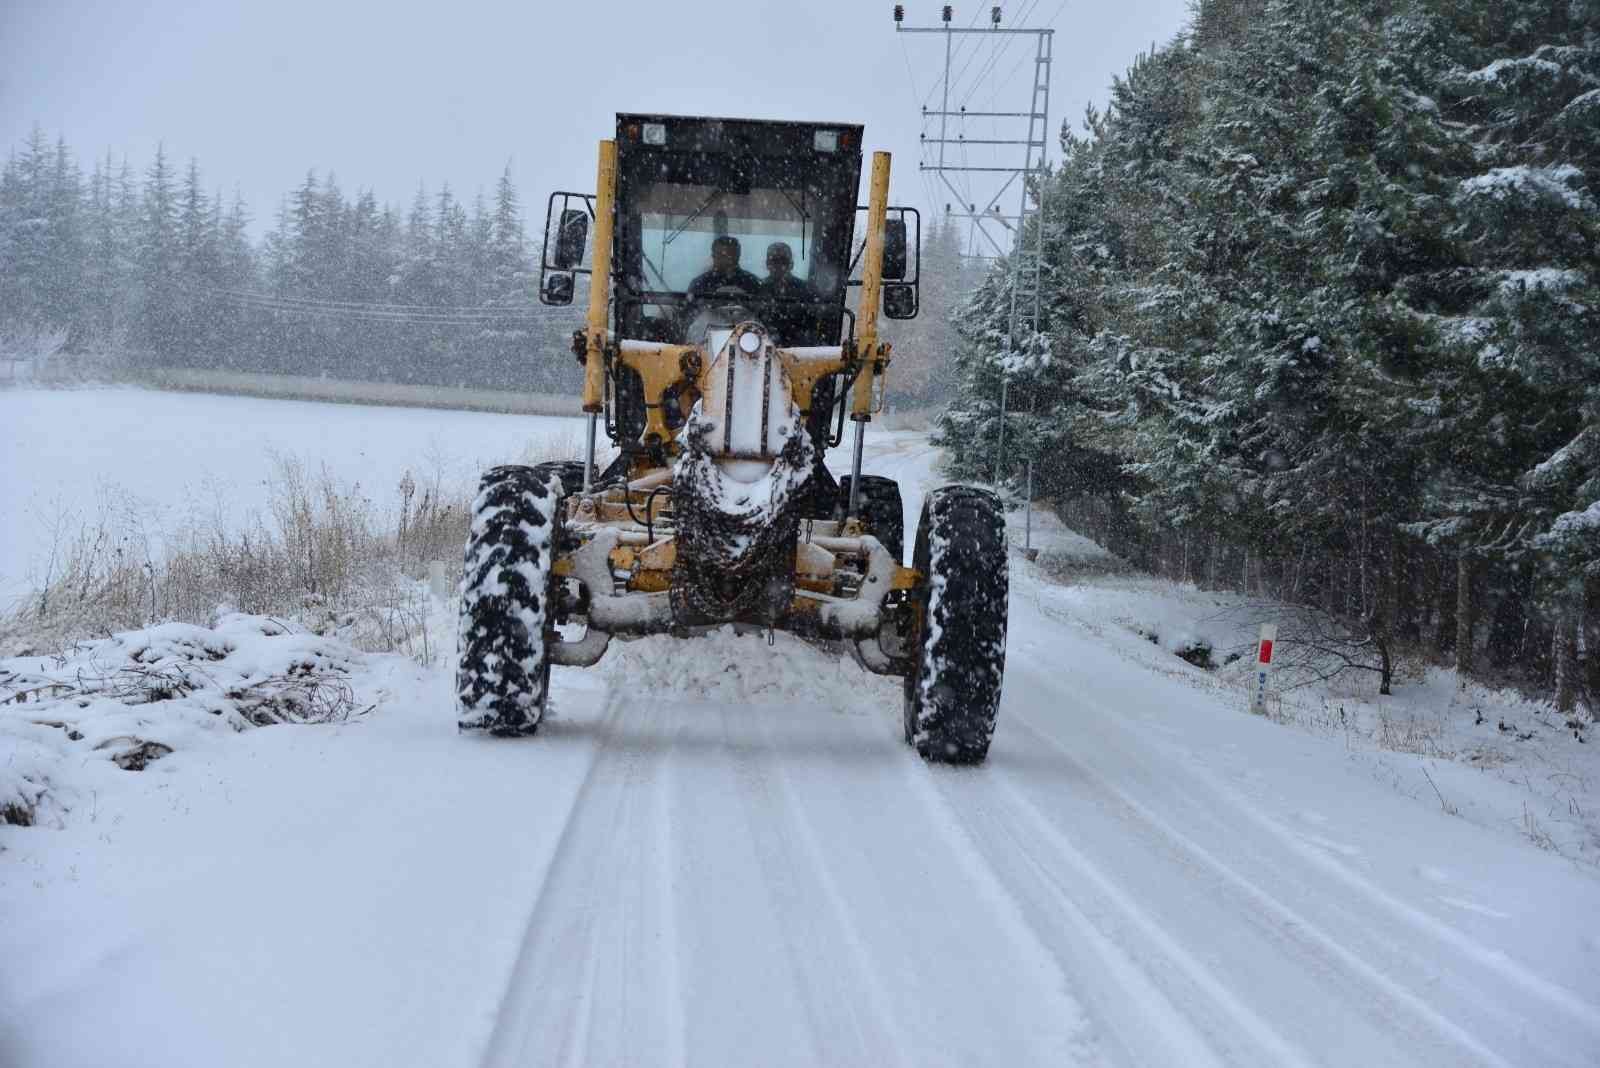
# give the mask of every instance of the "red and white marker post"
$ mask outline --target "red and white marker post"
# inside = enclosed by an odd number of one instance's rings
[[[1265,623],[1261,625],[1254,669],[1255,673],[1251,711],[1258,714],[1265,714],[1268,677],[1272,661],[1276,634],[1276,624]]]

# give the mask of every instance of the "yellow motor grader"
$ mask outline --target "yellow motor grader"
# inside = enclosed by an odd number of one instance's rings
[[[588,276],[587,325],[572,337],[583,370],[587,441],[583,460],[491,468],[482,476],[465,553],[457,682],[460,728],[508,736],[534,733],[548,704],[551,665],[586,666],[599,662],[612,640],[662,633],[687,637],[727,623],[765,633],[781,630],[848,649],[867,670],[903,678],[905,739],[930,761],[973,763],[984,760],[993,734],[1003,675],[1008,583],[1003,510],[994,494],[974,486],[944,486],[925,495],[909,565],[904,562],[902,499],[894,480],[862,473],[864,434],[891,355],[878,321],[917,315],[920,222],[914,209],[888,206],[890,155],[873,153],[865,208],[857,206],[863,159],[860,125],[618,114],[615,139],[601,141],[595,190],[552,193],[547,210],[539,299],[554,306],[573,302],[577,276]],[[827,450],[842,443],[847,421],[854,423],[850,476],[836,480],[823,461]],[[602,427],[620,453],[603,471],[595,463],[596,437]]]

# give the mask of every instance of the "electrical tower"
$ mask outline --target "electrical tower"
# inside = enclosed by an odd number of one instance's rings
[[[936,111],[922,105],[921,145],[937,147],[936,154],[924,147],[920,171],[934,173],[965,211],[947,212],[947,216],[967,219],[1001,258],[1009,254],[1011,279],[1006,354],[1015,348],[1019,334],[1031,335],[1039,328],[1044,232],[1041,222],[1045,204],[1050,80],[1054,32],[1053,28],[1001,27],[1001,6],[991,5],[989,26],[952,27],[953,5],[942,5],[940,26],[905,26],[903,5],[895,4],[894,19],[897,32],[944,35],[944,60],[941,107]],[[997,38],[1003,35],[1032,35],[1035,40],[1033,84],[1024,110],[977,111],[960,104],[953,111],[950,106],[954,39]],[[970,166],[965,149],[969,146],[999,146],[1000,151],[1021,149],[1021,162],[995,166]],[[994,474],[997,481],[1002,477],[1008,377],[1003,369]],[[980,211],[975,198],[964,195],[951,176],[986,175],[989,181],[979,181],[980,188],[996,188]],[[969,120],[989,119],[993,128],[1012,137],[968,138]],[[1017,213],[1006,215],[999,204],[1013,185],[1019,185]],[[994,77],[994,61],[980,69],[966,99],[971,99],[984,79]],[[1010,232],[1005,245],[990,231],[993,225]],[[938,119],[937,137],[929,137],[930,119]],[[962,151],[959,164],[947,150],[958,145]]]
[[[1038,328],[1044,228],[1030,225],[1044,210],[1045,185],[1042,181],[1047,158],[1050,78],[1054,32],[1053,28],[1001,27],[1001,6],[991,6],[989,26],[952,26],[953,5],[942,5],[940,26],[905,26],[903,5],[894,5],[896,32],[944,35],[944,68],[939,82],[942,103],[937,110],[921,107],[923,157],[918,169],[935,175],[965,211],[947,211],[947,217],[967,219],[998,257],[1010,256],[1012,280],[1008,333],[1014,339],[1021,328]],[[994,38],[1005,35],[1035,37],[1034,74],[1025,110],[976,111],[963,104],[950,108],[953,51],[956,38]],[[965,149],[970,146],[999,146],[1020,151],[1020,161],[999,165],[970,165]],[[980,210],[975,199],[958,187],[952,175],[985,175],[989,180],[978,179],[978,187],[991,193]],[[969,122],[986,118],[1004,134],[1021,136],[968,137]],[[993,61],[981,69],[966,97],[972,99],[984,79],[996,76]],[[1019,186],[1016,214],[1005,214],[1000,205],[1013,186]],[[937,136],[929,137],[931,119],[937,119]],[[963,149],[958,163],[950,146]],[[1005,231],[999,239],[994,229]]]

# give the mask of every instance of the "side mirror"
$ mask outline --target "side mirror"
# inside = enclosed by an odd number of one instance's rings
[[[569,270],[581,265],[587,240],[588,216],[584,209],[564,209],[561,214],[557,234],[554,265],[558,270]]]
[[[884,315],[891,320],[907,320],[915,318],[918,312],[916,288],[910,285],[888,285],[882,289],[882,306]]]
[[[886,280],[898,280],[905,279],[908,259],[907,230],[904,217],[885,220],[884,248],[882,266],[882,278]]]
[[[574,292],[574,275],[565,273],[552,273],[546,277],[540,296],[541,303],[548,305],[563,306],[569,305],[573,302]]]

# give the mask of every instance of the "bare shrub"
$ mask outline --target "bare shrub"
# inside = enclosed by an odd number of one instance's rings
[[[1440,746],[1445,726],[1439,719],[1412,711],[1392,713],[1386,710],[1379,710],[1373,739],[1380,748],[1396,752],[1448,758],[1454,755]]]
[[[0,825],[9,825],[26,827],[34,825],[34,807],[15,802],[0,804]]]
[[[389,507],[380,507],[360,485],[342,484],[325,469],[311,470],[292,457],[277,457],[266,487],[265,511],[241,526],[231,525],[221,515],[185,517],[170,529],[156,529],[147,508],[113,488],[103,488],[86,513],[59,507],[51,522],[53,544],[40,586],[23,603],[0,619],[0,640],[13,648],[42,650],[166,620],[205,624],[223,607],[254,614],[291,616],[322,632],[337,631],[362,648],[432,656],[425,630],[428,605],[424,581],[430,560],[458,561],[466,538],[472,486],[445,478],[441,464],[426,476],[406,471]],[[533,449],[566,446],[566,442],[539,442]]]
[[[1261,622],[1276,621],[1278,628],[1273,667],[1281,675],[1280,688],[1288,691],[1325,683],[1335,695],[1359,697],[1375,688],[1379,695],[1388,695],[1394,683],[1419,681],[1426,662],[1418,650],[1395,640],[1381,628],[1340,617],[1314,607],[1253,598],[1228,605],[1207,618],[1254,630]]]

